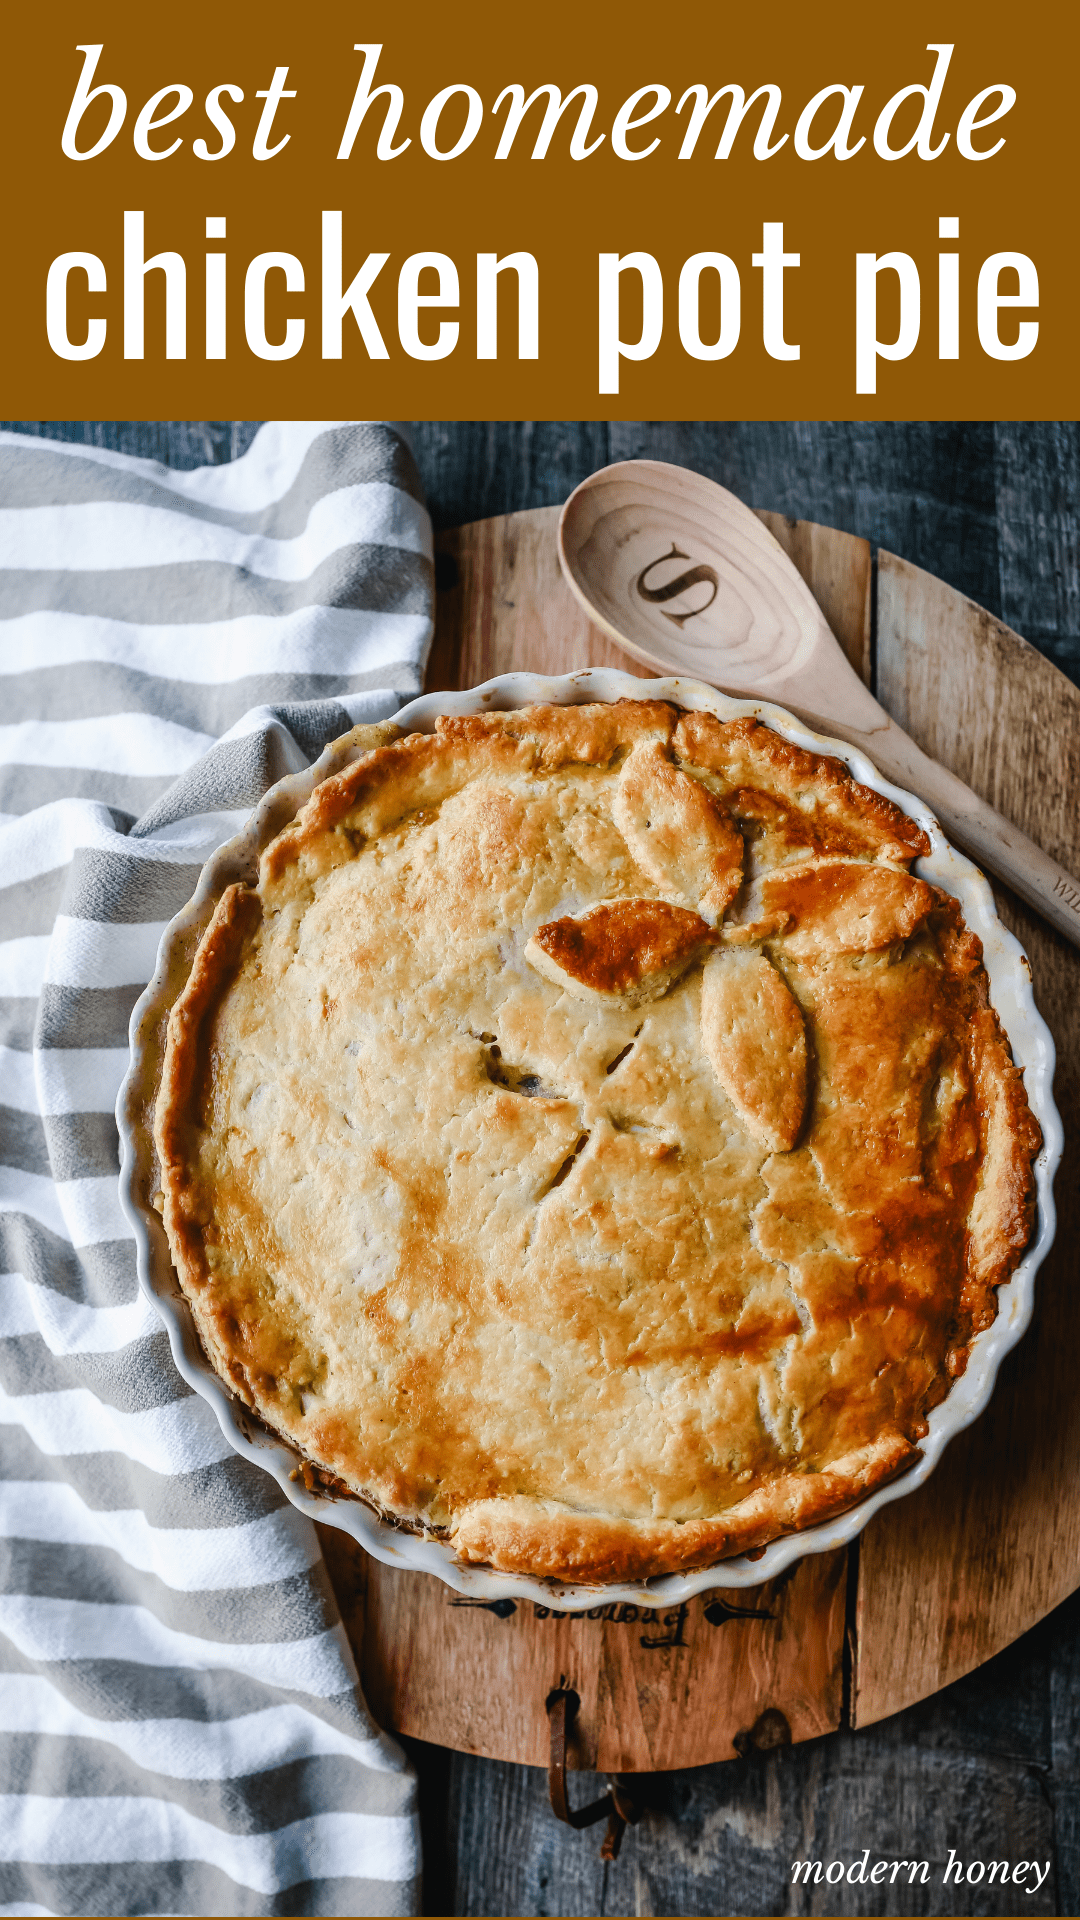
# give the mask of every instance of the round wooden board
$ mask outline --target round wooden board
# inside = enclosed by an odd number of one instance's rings
[[[1058,1241],[1040,1276],[1033,1328],[1004,1365],[990,1410],[953,1444],[927,1487],[878,1514],[854,1548],[803,1560],[780,1580],[750,1592],[718,1592],[657,1616],[603,1605],[568,1620],[527,1603],[465,1604],[432,1577],[395,1572],[369,1559],[335,1528],[319,1528],[371,1708],[383,1724],[426,1741],[489,1757],[546,1765],[548,1749],[547,1693],[568,1684],[580,1695],[571,1763],[622,1773],[697,1765],[887,1716],[955,1680],[1005,1647],[1080,1585],[1080,1293],[1075,1284],[1080,1215],[1080,955],[1009,894],[997,892],[999,911],[1028,949],[1038,1002],[1058,1042],[1057,1096],[1068,1143],[1057,1185]],[[875,620],[870,545],[848,534],[761,514],[799,568],[848,655],[889,711],[913,737],[1074,872],[1080,864],[1080,691],[1022,639],[941,581],[884,552],[878,553]],[[481,521],[439,537],[438,624],[428,688],[462,688],[515,669],[557,674],[596,664],[648,675],[586,620],[558,571],[555,507]]]

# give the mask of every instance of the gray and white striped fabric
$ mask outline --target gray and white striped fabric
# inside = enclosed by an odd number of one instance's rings
[[[413,1913],[420,1865],[414,1781],[399,1750],[369,1719],[313,1527],[284,1501],[274,1481],[232,1453],[209,1407],[175,1374],[163,1325],[137,1286],[133,1240],[118,1203],[114,1104],[126,1063],[129,1012],[152,971],[162,927],[190,896],[205,858],[239,826],[266,787],[357,721],[387,717],[418,691],[432,628],[431,529],[409,450],[387,425],[273,422],[231,466],[184,473],[94,449],[0,433],[0,1477],[0,1913]]]

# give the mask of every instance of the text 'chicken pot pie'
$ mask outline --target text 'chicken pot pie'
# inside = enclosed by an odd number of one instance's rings
[[[835,761],[797,749],[758,722],[628,701],[441,719],[433,736],[364,729],[362,757],[325,783],[263,854],[258,887],[232,885],[221,899],[172,1015],[156,1120],[165,1221],[177,1270],[213,1366],[313,1466],[399,1522],[449,1538],[461,1559],[534,1575],[604,1581],[705,1566],[836,1514],[906,1466],[1031,1234],[1037,1127],[989,998],[980,949],[953,899],[908,872],[927,844],[920,828]]]

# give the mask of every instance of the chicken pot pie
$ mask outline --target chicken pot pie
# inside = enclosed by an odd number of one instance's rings
[[[536,1576],[602,1582],[707,1566],[833,1516],[915,1462],[929,1411],[947,1393],[1031,1234],[1038,1130],[989,997],[980,948],[953,899],[909,872],[928,844],[920,828],[836,761],[798,749],[766,726],[643,700],[443,718],[431,736],[358,729],[359,758],[324,783],[263,853],[257,885],[231,885],[221,898],[171,1016],[155,1126],[165,1223],[177,1271],[211,1364],[249,1406],[300,1452],[308,1482],[355,1495],[403,1526],[450,1540],[460,1559]]]

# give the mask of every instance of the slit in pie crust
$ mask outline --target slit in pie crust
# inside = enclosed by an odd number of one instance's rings
[[[263,855],[258,883],[224,892],[172,1014],[155,1122],[166,1232],[206,1352],[219,1374],[322,1478],[403,1525],[450,1539],[461,1559],[564,1580],[611,1581],[709,1565],[836,1514],[906,1467],[1031,1235],[1038,1131],[989,997],[980,948],[953,899],[908,872],[927,844],[920,828],[836,761],[798,749],[758,722],[625,701],[441,719],[433,736],[358,729],[359,758],[323,784]]]

